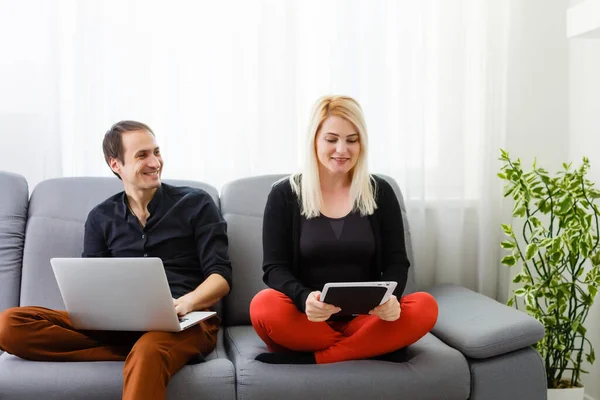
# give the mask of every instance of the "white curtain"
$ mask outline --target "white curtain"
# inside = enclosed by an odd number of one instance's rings
[[[145,0],[51,1],[0,1],[0,37],[9,38],[2,53],[12,55],[0,64],[0,88],[5,93],[0,101],[0,169],[24,174],[32,185],[51,176],[112,176],[102,157],[101,142],[104,132],[119,119],[136,119],[151,125],[166,159],[164,177],[200,180],[220,188],[225,182],[245,176],[296,171],[300,165],[310,105],[322,94],[346,94],[354,97],[363,105],[369,130],[371,171],[395,177],[403,190],[409,211],[418,284],[423,288],[442,282],[459,283],[493,297],[498,297],[500,183],[496,175],[498,148],[504,144],[506,53],[509,2],[472,0],[317,0],[192,1],[158,2]]]

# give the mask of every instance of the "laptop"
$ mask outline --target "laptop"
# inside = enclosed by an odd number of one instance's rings
[[[83,330],[148,331],[159,331],[178,332],[191,327],[202,321],[215,315],[215,311],[191,312],[179,318],[174,307],[163,264],[161,258],[147,258],[54,258],[50,260],[67,312],[74,327]]]

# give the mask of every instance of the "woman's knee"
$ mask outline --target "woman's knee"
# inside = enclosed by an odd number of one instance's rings
[[[281,298],[282,294],[276,290],[270,289],[264,289],[255,295],[250,304],[250,316],[253,321],[257,320],[261,320],[273,313],[273,308],[278,306],[276,305],[281,302]]]
[[[431,294],[424,292],[418,292],[413,294],[415,303],[415,309],[416,313],[419,317],[424,328],[428,331],[432,329],[437,321],[439,311],[438,308],[438,304],[435,298]]]

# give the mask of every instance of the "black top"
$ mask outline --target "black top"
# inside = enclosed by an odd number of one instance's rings
[[[268,286],[285,294],[291,298],[300,311],[305,312],[305,301],[311,291],[301,279],[300,244],[301,216],[301,207],[298,197],[293,193],[290,182],[286,179],[274,185],[268,197],[264,215],[263,228],[263,280]],[[376,187],[375,199],[378,207],[372,215],[368,216],[375,241],[375,253],[370,266],[370,281],[394,281],[398,283],[394,294],[400,298],[406,286],[409,264],[405,246],[404,231],[401,212],[398,201],[392,188],[388,182],[376,176],[372,176]]]
[[[163,262],[172,296],[178,298],[196,289],[209,275],[216,273],[224,277],[231,287],[232,270],[228,255],[228,241],[226,231],[226,224],[210,195],[201,189],[186,187],[175,187],[162,183],[148,205],[150,215],[144,228],[139,224],[138,219],[128,210],[125,192],[114,195],[97,206],[89,213],[85,226],[83,257],[159,257]]]
[[[324,216],[308,219],[301,216],[300,254],[300,279],[309,289],[322,291],[324,285],[329,282],[347,282],[368,281],[370,277],[370,264],[375,252],[375,241],[371,225],[367,217],[361,216],[359,212],[352,212],[343,218],[331,218]]]

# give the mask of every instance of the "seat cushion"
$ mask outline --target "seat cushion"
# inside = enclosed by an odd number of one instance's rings
[[[269,351],[250,326],[235,326],[225,328],[225,345],[230,357],[234,362],[238,385],[238,400],[259,399],[339,399],[344,398],[353,399],[464,400],[469,397],[470,387],[470,375],[466,359],[457,351],[449,347],[432,335],[427,335],[408,349],[409,361],[402,363],[368,360],[351,361],[321,365],[272,365],[253,360],[258,353]]]
[[[123,362],[43,362],[27,361],[7,353],[0,355],[0,398],[4,400],[55,399],[112,400],[121,398],[123,386]],[[206,358],[206,362],[185,366],[173,376],[167,390],[167,399],[228,399],[235,400],[235,372],[231,361],[226,359],[222,340],[223,336],[220,331],[218,347]]]

